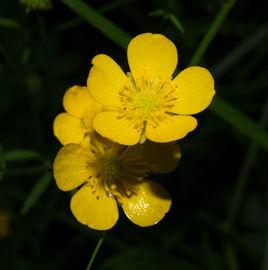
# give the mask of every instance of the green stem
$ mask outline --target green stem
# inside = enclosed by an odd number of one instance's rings
[[[86,270],[90,270],[92,265],[99,250],[103,242],[105,237],[106,231],[104,231],[101,238],[99,240],[94,250],[89,262],[87,267]]]
[[[215,18],[206,34],[200,43],[199,46],[196,51],[190,62],[190,66],[199,64],[200,61],[209,45],[215,36],[217,32],[225,18],[228,14],[233,6],[235,4],[236,0],[229,0],[225,2]]]

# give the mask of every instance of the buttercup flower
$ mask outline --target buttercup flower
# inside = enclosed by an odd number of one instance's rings
[[[86,87],[78,86],[73,86],[67,90],[64,96],[63,101],[63,105],[67,113],[62,113],[57,116],[54,121],[53,126],[53,130],[55,135],[63,145],[70,143],[75,143],[80,144],[86,137],[94,132],[93,125],[93,120],[96,114],[102,110],[102,106],[93,100],[87,91]]]
[[[118,218],[118,211],[117,202],[121,205],[125,213],[130,220],[136,224],[144,227],[153,225],[159,222],[169,210],[171,204],[171,200],[169,195],[163,187],[157,183],[147,179],[149,172],[154,173],[167,173],[175,169],[180,158],[180,152],[176,143],[174,142],[163,144],[148,142],[129,147],[123,146],[105,139],[98,135],[93,135],[91,138],[88,149],[77,144],[67,144],[60,150],[54,162],[54,177],[59,188],[64,191],[72,190],[81,186],[71,199],[71,210],[78,221],[91,228],[99,230],[107,230],[114,226]]]
[[[177,64],[177,51],[175,45],[163,35],[157,34],[146,33],[137,36],[131,40],[128,46],[127,54],[130,72],[126,75],[113,59],[106,55],[100,54],[94,57],[92,61],[93,66],[89,74],[87,82],[87,86],[93,98],[98,102],[110,108],[97,114],[93,123],[95,130],[103,136],[121,144],[128,145],[133,145],[139,142],[143,142],[146,138],[152,141],[163,143],[176,140],[184,137],[189,132],[195,129],[197,125],[197,120],[190,115],[195,114],[205,109],[210,103],[214,94],[214,81],[210,73],[207,69],[201,67],[195,66],[187,68],[182,71],[172,80],[172,76]]]

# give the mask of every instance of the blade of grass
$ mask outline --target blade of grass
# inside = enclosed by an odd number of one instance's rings
[[[200,43],[195,53],[190,62],[190,66],[199,64],[199,63],[208,47],[211,42],[215,36],[221,25],[228,14],[234,5],[236,1],[237,0],[227,0],[223,5],[211,25],[206,34]]]
[[[109,38],[114,42],[121,47],[126,47],[130,39],[129,35],[121,29],[115,24],[111,21],[92,8],[87,4],[79,0],[60,0],[71,9],[77,13],[84,19],[94,27],[97,29]]]
[[[31,209],[34,205],[39,199],[46,190],[48,187],[52,178],[52,176],[50,172],[48,172],[41,177],[34,186],[25,200],[21,210],[20,213],[23,215],[27,214]]]

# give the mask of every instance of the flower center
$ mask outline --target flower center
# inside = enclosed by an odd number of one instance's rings
[[[146,113],[152,113],[158,110],[160,105],[158,98],[154,90],[143,90],[138,94],[133,103],[134,107],[138,107],[136,108]]]
[[[129,80],[125,87],[120,91],[120,95],[122,104],[122,108],[120,112],[120,118],[124,118],[128,120],[131,125],[136,129],[143,130],[146,124],[156,127],[161,121],[165,121],[171,112],[172,107],[174,106],[177,99],[174,95],[176,88],[173,84],[171,80],[149,79],[143,77],[135,79],[129,74]]]
[[[119,179],[122,174],[122,167],[121,163],[119,159],[105,160],[105,158],[102,162],[101,171],[102,174],[104,179],[107,181],[113,181]]]

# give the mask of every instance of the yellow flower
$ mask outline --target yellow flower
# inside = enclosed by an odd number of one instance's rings
[[[171,200],[169,195],[163,187],[157,183],[147,179],[148,173],[167,173],[175,169],[180,158],[180,152],[176,143],[158,144],[152,142],[148,142],[129,147],[123,146],[105,139],[98,135],[92,136],[88,149],[77,144],[67,144],[60,150],[54,162],[54,177],[59,188],[64,191],[68,191],[82,186],[73,196],[71,200],[71,210],[78,221],[91,228],[99,230],[107,230],[114,226],[118,218],[118,211],[117,202],[121,205],[125,213],[130,220],[136,224],[143,227],[153,225],[159,222],[169,210],[171,204]]]
[[[195,66],[187,68],[182,71],[172,80],[172,76],[177,64],[177,51],[175,45],[163,35],[157,34],[146,33],[137,36],[131,40],[128,46],[127,53],[128,61],[131,73],[125,74],[119,66],[109,56],[101,54],[94,57],[92,61],[93,66],[88,77],[87,86],[93,98],[101,104],[109,107],[109,110],[98,113],[93,122],[95,130],[103,136],[121,144],[128,145],[133,145],[139,142],[143,142],[147,138],[152,141],[159,142],[165,142],[174,141],[184,137],[189,132],[196,128],[197,122],[195,118],[189,115],[195,114],[205,109],[210,103],[214,94],[214,81],[211,75],[207,69],[201,67]]]
[[[53,130],[55,135],[63,145],[70,143],[75,143],[79,144],[89,135],[93,133],[93,120],[96,114],[102,110],[102,106],[93,100],[90,96],[86,88],[86,87],[77,86],[73,86],[67,90],[64,96],[63,101],[63,105],[67,113],[62,113],[57,116],[54,121],[53,126]]]

